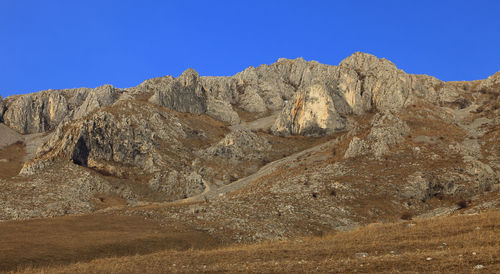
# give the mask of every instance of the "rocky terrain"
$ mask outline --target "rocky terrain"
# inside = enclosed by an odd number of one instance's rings
[[[79,214],[93,214],[139,216],[167,225],[176,222],[199,231],[203,231],[225,243],[244,242],[322,234],[329,231],[346,230],[368,223],[476,212],[500,207],[500,71],[486,79],[467,82],[444,82],[430,76],[407,74],[388,60],[357,52],[345,59],[337,66],[321,64],[314,61],[279,59],[275,64],[252,67],[229,77],[202,77],[191,68],[177,78],[167,76],[147,80],[136,87],[122,89],[107,85],[93,89],[85,88],[43,91],[0,99],[0,149],[16,151],[7,155],[0,154],[0,173],[16,171],[11,175],[0,177],[0,220],[5,221]]]

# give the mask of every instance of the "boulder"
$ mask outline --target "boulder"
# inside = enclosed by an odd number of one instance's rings
[[[367,154],[369,152],[370,148],[366,143],[366,142],[359,138],[355,136],[351,141],[344,155],[344,158],[351,158]]]

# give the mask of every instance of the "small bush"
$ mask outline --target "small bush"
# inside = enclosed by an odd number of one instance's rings
[[[413,217],[411,213],[407,212],[406,212],[402,214],[401,217],[402,220],[412,220],[412,216]]]
[[[457,207],[458,205],[459,209],[462,209],[467,208],[467,201],[463,200],[459,200],[461,201],[457,202]]]
[[[336,190],[332,189],[330,192],[330,196],[336,196],[337,195]]]

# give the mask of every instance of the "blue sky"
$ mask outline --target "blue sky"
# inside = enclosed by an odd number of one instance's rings
[[[500,69],[500,1],[372,1],[270,1],[133,1],[125,0],[115,1],[31,0],[0,0],[0,95],[4,96],[41,90],[80,87],[93,87],[108,84],[123,88],[137,85],[145,79],[166,75],[178,76],[188,67],[194,68],[202,75],[232,75],[252,65],[271,64],[281,57],[306,59],[336,65],[344,58],[356,51],[366,52],[389,59],[408,73],[428,74],[443,80],[472,80],[485,78]]]

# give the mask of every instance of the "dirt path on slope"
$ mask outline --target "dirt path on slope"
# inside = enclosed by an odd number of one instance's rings
[[[228,193],[236,191],[246,186],[262,177],[270,174],[276,171],[280,167],[284,165],[292,166],[296,164],[298,158],[303,158],[307,154],[326,150],[326,148],[334,144],[335,144],[335,140],[333,140],[293,154],[287,157],[271,162],[264,166],[260,168],[257,172],[250,175],[246,177],[240,179],[230,184],[221,187],[216,189],[212,188],[204,194],[199,196],[194,199],[200,201],[206,199],[213,199],[218,197],[223,196]]]
[[[271,115],[261,118],[255,120],[250,122],[241,121],[241,123],[236,125],[230,126],[230,128],[232,131],[240,129],[259,130],[267,130],[271,128],[276,120],[280,113],[279,111],[274,111]]]

